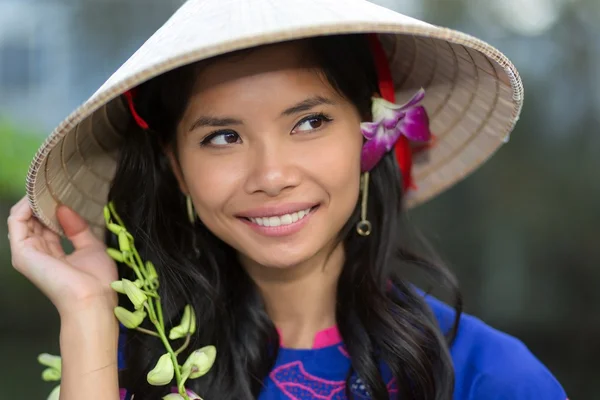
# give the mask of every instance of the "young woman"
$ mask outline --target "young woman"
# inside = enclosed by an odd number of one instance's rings
[[[139,329],[120,329],[113,309],[132,300],[131,291],[118,299],[110,284],[120,278],[137,279],[133,270],[109,257],[106,247],[118,247],[112,226],[105,232],[103,206],[111,202],[134,239],[142,258],[156,265],[165,328],[173,328],[191,304],[198,327],[184,338],[194,348],[214,344],[218,354],[209,372],[184,384],[205,399],[566,399],[565,393],[547,369],[518,341],[461,312],[456,286],[450,272],[409,251],[403,211],[429,198],[471,171],[500,145],[517,120],[522,100],[521,85],[514,67],[496,49],[465,35],[428,25],[363,1],[302,0],[296,1],[190,1],[93,96],[52,134],[38,154],[29,174],[28,196],[12,209],[9,227],[14,266],[46,294],[61,313],[62,399],[156,399],[168,394],[181,377],[156,384],[166,342],[150,334],[152,323],[133,324],[120,316],[121,322]],[[452,308],[421,292],[403,277],[410,265],[421,268],[452,288],[458,302]],[[74,244],[75,252],[66,255],[59,244],[60,232]]]

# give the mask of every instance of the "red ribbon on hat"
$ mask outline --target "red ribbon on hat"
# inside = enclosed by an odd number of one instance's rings
[[[377,34],[369,34],[368,37],[377,71],[378,79],[378,84],[381,96],[386,100],[395,104],[395,94],[394,83],[387,57],[380,42]],[[412,176],[412,150],[408,139],[403,134],[396,143],[394,148],[396,157],[400,168],[403,180],[403,190],[416,189]]]
[[[134,99],[137,94],[137,88],[133,88],[123,93],[123,94],[128,104],[131,113],[137,125],[144,130],[148,130],[149,126],[147,122],[137,113],[134,103]]]

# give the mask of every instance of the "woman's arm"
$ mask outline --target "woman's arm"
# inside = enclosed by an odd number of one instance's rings
[[[74,313],[61,318],[60,342],[62,361],[62,374],[60,400],[84,399],[89,400],[116,400],[120,399],[118,384],[118,364],[117,360],[118,348],[118,323],[114,316],[110,305],[99,302],[86,306]]]
[[[68,255],[62,247],[60,237],[35,218],[27,200],[25,197],[11,209],[8,223],[12,262],[13,266],[43,292],[54,304],[61,318],[61,335],[60,340],[62,361],[61,400],[97,399],[118,400],[117,358],[118,324],[112,311],[118,302],[116,294],[109,285],[118,278],[115,262],[110,258],[103,242],[93,234],[85,220],[71,210],[63,206],[57,208],[57,216],[65,235],[73,243],[74,251]]]

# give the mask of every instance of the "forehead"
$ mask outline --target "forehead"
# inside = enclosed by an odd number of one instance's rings
[[[293,90],[314,91],[318,89],[331,91],[332,89],[323,75],[315,58],[308,47],[306,42],[296,41],[295,42],[281,43],[243,51],[230,55],[223,56],[209,61],[199,68],[197,79],[194,85],[194,94],[208,96],[225,94],[229,95],[234,94],[241,95],[245,92],[260,90],[266,95],[277,95],[276,90]]]

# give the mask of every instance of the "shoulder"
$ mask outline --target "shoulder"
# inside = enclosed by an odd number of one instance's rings
[[[459,400],[475,399],[502,400],[531,400],[535,399],[556,400],[565,400],[567,397],[562,387],[551,373],[520,340],[493,328],[471,315],[463,314],[460,319],[457,335],[450,349],[455,368],[456,382],[454,399]],[[431,296],[425,295],[426,301],[436,317],[443,332],[447,331],[452,325],[455,313],[452,308]]]

